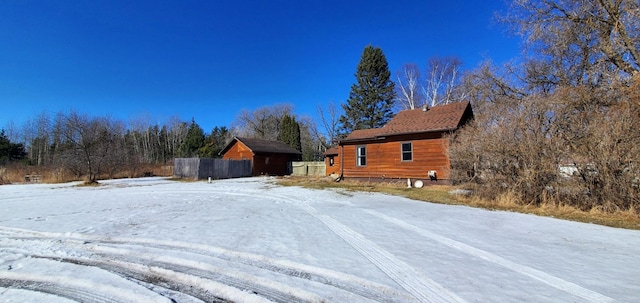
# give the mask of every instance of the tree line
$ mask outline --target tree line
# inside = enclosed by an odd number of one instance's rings
[[[95,117],[75,112],[51,114],[42,113],[19,129],[11,128],[15,142],[19,140],[24,152],[22,156],[13,160],[21,160],[24,164],[41,167],[47,167],[54,171],[63,171],[70,172],[78,178],[84,176],[88,182],[94,182],[101,174],[111,177],[126,170],[128,175],[137,175],[143,164],[160,164],[170,162],[174,157],[185,155],[189,152],[185,147],[189,125],[174,118],[163,125],[150,125],[139,121],[132,123],[130,128],[125,123],[108,117]]]
[[[226,126],[216,126],[207,134],[193,119],[189,124],[174,117],[162,125],[149,123],[148,119],[140,118],[127,123],[105,116],[92,116],[72,111],[67,113],[62,112],[54,115],[42,113],[19,128],[11,127],[7,135],[4,129],[0,132],[0,165],[18,162],[31,166],[44,167],[61,172],[69,172],[77,178],[83,177],[89,182],[95,182],[100,177],[112,177],[124,174],[131,176],[139,175],[146,164],[161,165],[171,165],[175,157],[197,157],[216,158],[221,157],[220,153],[233,136],[241,136],[282,141],[302,152],[304,160],[321,160],[323,149],[322,137],[308,118],[297,119],[292,113],[293,106],[286,104],[258,108],[254,111],[244,110],[235,121],[232,130]]]

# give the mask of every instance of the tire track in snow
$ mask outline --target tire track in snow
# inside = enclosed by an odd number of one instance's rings
[[[27,280],[22,280],[2,279],[0,282],[0,286],[11,289],[19,289],[48,294],[68,299],[79,302],[96,303],[117,303],[118,301],[114,300],[110,297],[100,296],[88,290],[82,290],[75,288],[66,286]]]
[[[160,296],[148,296],[141,294],[132,293],[124,289],[106,285],[98,284],[93,281],[59,276],[0,271],[0,287],[13,288],[48,293],[80,302],[93,302],[97,303],[122,302],[170,302],[169,300]]]
[[[392,279],[417,299],[421,302],[467,302],[451,291],[445,288],[435,281],[417,271],[412,267],[384,249],[350,228],[327,215],[320,214],[313,206],[297,204],[302,208],[319,220],[337,235],[353,247]]]
[[[103,244],[138,246],[182,251],[247,265],[284,275],[307,280],[333,287],[373,300],[383,302],[412,302],[413,298],[390,287],[355,276],[331,270],[298,263],[292,261],[273,259],[265,256],[249,253],[233,251],[209,245],[176,241],[141,238],[115,237],[111,236],[107,237],[89,234],[41,232],[0,226],[0,232],[5,234],[14,239],[18,239],[42,241],[76,241],[79,246]],[[29,254],[28,249],[19,251],[24,254]]]
[[[283,201],[293,205],[302,209],[320,221],[334,233],[350,245],[382,271],[415,298],[422,302],[467,302],[461,298],[432,279],[426,276],[384,249],[355,231],[343,224],[327,215],[322,214],[310,205],[308,201],[302,201],[293,197],[283,195],[259,193],[260,197],[266,198],[276,201]],[[252,194],[235,192],[224,194],[242,196],[253,196]]]
[[[31,257],[47,259],[80,265],[100,268],[110,272],[119,274],[126,278],[131,278],[149,283],[190,295],[206,302],[233,302],[264,303],[272,301],[252,293],[221,283],[194,275],[180,272],[165,268],[117,260],[100,260],[88,258],[74,257],[66,257],[39,255],[34,255]],[[123,300],[113,302],[144,302],[147,300]]]
[[[157,254],[142,253],[129,250],[82,243],[81,241],[71,240],[77,243],[64,243],[57,239],[59,244],[81,245],[88,252],[92,252],[88,256],[78,257],[69,256],[66,252],[61,255],[54,252],[49,254],[30,254],[26,251],[19,249],[15,251],[37,258],[99,268],[108,272],[115,273],[126,279],[133,279],[181,293],[197,298],[205,302],[233,302],[237,301],[246,302],[262,302],[246,295],[250,294],[264,298],[265,302],[327,302],[323,298],[301,289],[297,289],[284,284],[214,266],[203,262]],[[193,287],[193,285],[203,285],[200,287]]]
[[[142,286],[153,292],[157,293],[165,297],[170,299],[172,303],[207,303],[199,299],[189,295],[153,284],[138,280],[131,279],[132,282],[137,283]]]
[[[188,272],[193,275],[212,280],[243,290],[248,290],[268,299],[277,302],[323,302],[326,300],[315,294],[274,281],[258,278],[254,276],[233,271],[227,268],[223,268],[197,261],[182,258],[137,252],[125,249],[120,249],[94,245],[90,245],[89,250],[99,253],[106,258],[118,257],[118,259],[135,260],[134,262],[163,268],[179,272]],[[138,258],[141,262],[137,262]]]
[[[449,247],[490,262],[529,277],[565,292],[582,298],[590,302],[614,302],[614,299],[582,287],[578,285],[533,268],[513,262],[489,252],[474,247],[437,234],[407,223],[403,221],[378,212],[373,210],[364,210],[368,213],[372,215],[433,240]]]

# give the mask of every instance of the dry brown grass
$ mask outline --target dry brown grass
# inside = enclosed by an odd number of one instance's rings
[[[537,215],[580,222],[590,223],[613,227],[640,230],[640,215],[636,210],[622,211],[620,210],[611,212],[603,209],[594,208],[589,211],[584,211],[572,206],[559,204],[548,203],[544,203],[538,206],[519,203],[513,194],[508,193],[500,196],[494,200],[483,199],[476,197],[460,197],[459,199],[463,204],[475,207],[488,209],[510,211]]]
[[[493,200],[482,199],[474,196],[468,196],[451,193],[458,187],[441,185],[427,186],[421,189],[409,188],[398,183],[359,182],[346,180],[340,182],[336,182],[329,178],[313,177],[286,177],[277,179],[278,184],[286,186],[298,186],[315,189],[339,188],[351,191],[378,192],[401,196],[416,200],[451,205],[462,205],[493,210],[498,210],[532,214],[536,215],[621,228],[640,230],[640,215],[636,210],[609,212],[602,209],[593,209],[589,211],[582,211],[574,207],[563,205],[557,205],[549,203],[538,206],[518,203],[515,195],[508,193],[504,194]]]
[[[84,180],[82,176],[78,176],[68,170],[64,169],[42,166],[30,166],[19,164],[14,164],[4,167],[0,167],[0,184],[10,184],[25,183],[25,176],[30,175],[39,175],[41,183],[63,183]],[[155,176],[173,176],[173,166],[159,165],[153,165],[149,164],[138,167],[133,175],[130,171],[117,172],[112,176],[105,174],[101,175],[99,179],[121,178],[138,177],[142,177],[148,174]]]
[[[3,168],[5,172],[3,178],[4,182],[9,184],[12,183],[25,183],[25,176],[30,175],[36,175],[40,176],[40,182],[47,183],[58,183],[71,181],[75,181],[64,176],[64,172],[55,170],[49,168],[43,167],[38,167],[15,164]]]
[[[6,178],[7,172],[6,168],[2,167],[0,167],[0,185],[4,184],[9,182],[7,176]]]

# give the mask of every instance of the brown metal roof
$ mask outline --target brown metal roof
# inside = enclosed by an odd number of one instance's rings
[[[302,154],[299,151],[282,142],[251,138],[234,137],[225,147],[220,153],[221,155],[225,153],[233,144],[237,140],[245,145],[255,153],[268,153],[291,154]]]
[[[425,111],[422,108],[418,109],[401,111],[382,128],[357,130],[353,132],[342,141],[359,140],[392,135],[420,133],[455,130],[461,126],[466,112],[472,117],[471,107],[469,101],[458,102],[445,105],[435,106]]]

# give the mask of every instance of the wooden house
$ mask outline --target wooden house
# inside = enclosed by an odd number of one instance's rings
[[[335,177],[340,176],[341,171],[341,167],[339,153],[340,150],[338,146],[333,146],[325,151],[323,154],[325,159],[326,175],[328,176],[330,175]]]
[[[285,175],[290,173],[290,162],[295,161],[300,161],[302,153],[282,142],[248,138],[234,137],[220,152],[224,159],[237,160],[247,159],[252,161],[252,176],[267,175]]]
[[[434,183],[448,183],[450,178],[449,139],[445,136],[455,131],[473,118],[473,112],[469,102],[459,102],[427,108],[401,111],[382,128],[357,130],[339,142],[337,147],[325,151],[326,174],[335,174],[345,178],[354,178],[372,180],[409,179],[429,180]]]

